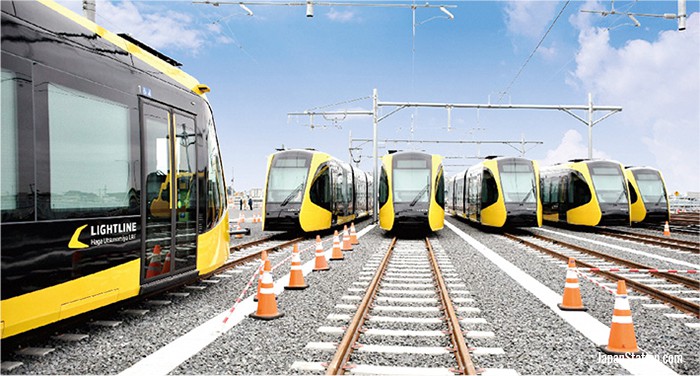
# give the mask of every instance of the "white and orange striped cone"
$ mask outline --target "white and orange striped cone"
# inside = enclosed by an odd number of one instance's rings
[[[665,236],[669,236],[671,235],[668,221],[666,221],[664,226],[664,230],[663,235]]]
[[[350,238],[347,225],[344,226],[342,244],[342,248],[341,248],[343,252],[350,251],[354,250],[353,249]]]
[[[303,274],[302,269],[301,259],[299,254],[298,245],[295,243],[293,247],[291,265],[291,269],[289,281],[288,285],[283,288],[286,290],[301,290],[305,289],[309,287],[309,285],[305,283]]]
[[[274,283],[271,271],[271,263],[269,259],[266,259],[265,261],[263,278],[256,312],[249,315],[252,318],[266,320],[272,320],[283,316],[284,314],[279,312],[277,306],[276,297],[274,293]]]
[[[334,233],[333,241],[333,245],[332,252],[330,260],[332,261],[343,260],[344,258],[340,245],[339,236],[337,229]]]
[[[329,270],[330,268],[327,262],[324,252],[320,237],[321,236],[317,235],[316,240],[315,263],[315,267],[314,265],[313,271],[322,271]]]
[[[351,223],[350,232],[350,241],[352,245],[355,245],[359,244],[359,239],[358,241],[357,235],[354,224],[354,222]]]
[[[243,238],[243,237],[242,233],[237,233],[235,236],[236,239],[240,239]],[[240,225],[240,223],[238,223],[235,230],[237,231],[241,231],[242,229]]]
[[[638,348],[637,344],[629,301],[627,294],[626,284],[624,280],[619,280],[617,286],[614,308],[608,344],[600,347],[605,354],[617,355],[634,356],[642,354],[642,351]]]
[[[154,245],[153,252],[151,257],[149,263],[146,274],[146,278],[151,278],[161,274],[163,265],[161,259],[162,261],[161,249],[160,245]]]
[[[259,276],[257,286],[257,291],[255,297],[254,296],[254,301],[258,301],[264,273],[264,269],[265,261],[266,260],[268,259],[266,250],[261,253],[261,262],[259,272]]]
[[[557,306],[562,310],[569,311],[587,311],[587,309],[583,306],[578,279],[576,272],[575,259],[570,257],[567,269],[565,286],[562,301],[563,302]]]

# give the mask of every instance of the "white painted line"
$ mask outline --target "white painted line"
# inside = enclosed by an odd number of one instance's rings
[[[322,362],[308,362],[296,361],[292,364],[291,369],[296,370],[305,371],[324,372],[326,369],[326,367],[322,365]]]
[[[376,311],[399,312],[439,312],[441,311],[439,307],[425,307],[417,306],[419,307],[399,306],[375,306],[371,309]]]
[[[334,342],[309,342],[305,347],[305,349],[322,350],[324,350],[335,351],[337,346]]]
[[[447,335],[441,331],[437,330],[426,331],[410,330],[399,330],[377,329],[369,329],[362,333],[365,335],[391,336],[412,337],[442,337]]]
[[[388,366],[366,365],[360,364],[345,372],[361,375],[401,375],[414,376],[412,375],[421,376],[423,375],[428,376],[454,376],[454,372],[447,368],[416,367],[400,367]]]
[[[679,319],[692,319],[693,317],[693,316],[683,313],[673,313],[671,314],[665,314],[663,315],[670,318]]]
[[[414,303],[438,303],[438,299],[434,298],[406,298],[384,297],[378,297],[377,296],[376,301],[383,302],[391,302]]]
[[[440,318],[427,318],[405,317],[377,316],[370,316],[368,321],[373,322],[405,323],[426,324],[437,324],[445,322]]]
[[[463,318],[459,320],[461,323],[470,324],[486,324],[487,322],[487,320],[483,318]]]
[[[646,252],[636,250],[607,243],[572,235],[551,230],[543,228],[533,228],[536,230],[557,234],[563,236],[574,239],[608,247],[626,252],[644,256],[677,264],[689,267],[693,269],[699,269],[700,265],[687,262],[680,260],[667,257],[661,256]]]
[[[343,328],[339,327],[326,326],[322,326],[317,329],[317,332],[323,333],[336,334],[342,334],[346,331]]]
[[[607,344],[610,329],[586,312],[574,311],[562,311],[556,305],[562,301],[562,297],[537,280],[484,245],[446,221],[445,225],[466,241],[480,253],[496,265],[518,283],[563,319],[597,346]],[[675,374],[675,372],[656,359],[646,357],[644,362],[633,362],[638,359],[622,360],[616,359],[618,363],[632,373],[636,375],[637,366],[643,364],[645,374]]]
[[[253,300],[254,296],[252,295],[239,304],[225,326],[222,323],[224,318],[230,314],[228,309],[212,318],[184,335],[179,337],[150,355],[134,364],[129,368],[121,372],[120,375],[133,375],[138,376],[146,374],[150,376],[166,375],[220,337],[224,333],[228,331],[257,309],[257,304]],[[312,259],[302,266],[302,271],[304,275],[310,274],[316,261]],[[278,295],[284,292],[284,283],[275,283],[274,291]],[[377,225],[369,225],[358,233],[358,238],[372,230]],[[290,273],[278,278],[278,281],[288,281]],[[328,258],[332,254],[332,247],[325,252]]]
[[[428,290],[397,290],[381,289],[377,292],[380,294],[386,294],[413,295],[436,295],[438,294],[434,291]]]
[[[327,320],[346,321],[350,319],[351,317],[350,315],[346,314],[330,314],[327,316]]]
[[[451,353],[444,347],[430,346],[400,346],[378,345],[363,344],[355,351],[362,352],[382,353],[403,354],[417,354],[440,355]]]
[[[466,331],[465,336],[467,338],[490,338],[495,337],[495,333],[491,331]]]
[[[474,355],[501,355],[505,354],[504,350],[502,348],[482,347],[476,347],[475,349],[470,352]]]

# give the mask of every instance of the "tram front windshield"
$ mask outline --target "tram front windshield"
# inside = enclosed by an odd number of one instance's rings
[[[297,156],[276,156],[273,161],[269,176],[269,180],[267,190],[267,202],[276,203],[281,203],[285,205],[289,203],[300,203],[302,199],[309,168],[310,158],[302,155]]]
[[[619,203],[628,203],[626,185],[626,181],[619,166],[611,164],[607,166],[590,166],[591,175],[599,203],[610,203],[614,204]]]
[[[666,197],[666,192],[659,173],[655,171],[632,171],[639,188],[640,194],[644,203],[648,203],[657,204],[663,201]]]
[[[536,186],[534,170],[530,161],[508,160],[498,162],[504,201],[507,203],[532,203],[536,202]]]
[[[428,160],[396,160],[393,172],[393,193],[395,202],[406,202],[411,203],[428,202],[430,183],[430,178],[431,172]]]

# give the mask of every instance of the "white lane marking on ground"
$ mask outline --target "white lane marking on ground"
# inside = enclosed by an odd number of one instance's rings
[[[166,375],[210,344],[223,334],[228,331],[257,309],[257,304],[253,300],[254,296],[252,295],[240,303],[229,319],[225,327],[222,324],[223,320],[229,313],[228,309],[162,347],[150,355],[142,359],[120,373],[120,375]],[[287,274],[279,278],[275,284],[275,292],[278,296],[284,292],[284,285],[289,279],[289,272]],[[308,275],[316,264],[313,258],[302,266],[303,275]],[[376,225],[370,225],[357,233],[358,238],[372,230]],[[327,259],[332,255],[332,247],[325,252]]]
[[[562,297],[534,278],[487,247],[459,229],[452,224],[446,221],[445,225],[467,242],[476,250],[506,273],[515,281],[536,297],[549,308],[592,342],[598,346],[607,344],[610,329],[586,312],[568,311],[563,311],[558,308],[557,304],[561,302]],[[633,374],[677,374],[654,357],[646,357],[639,359],[616,359],[616,362]]]
[[[694,269],[699,269],[700,265],[695,264],[663,256],[661,256],[616,245],[576,236],[547,229],[541,228],[534,228],[537,230],[551,233],[556,234],[570,238],[591,243],[608,247],[622,251],[648,257],[681,265],[690,267]]]

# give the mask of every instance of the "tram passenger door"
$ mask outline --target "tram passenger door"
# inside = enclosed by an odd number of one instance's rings
[[[144,99],[141,105],[143,142],[142,147],[144,192],[142,196],[142,209],[144,213],[144,254],[142,266],[144,277],[147,281],[160,276],[169,275],[194,268],[196,264],[197,182],[196,173],[196,141],[194,119],[190,116],[161,105],[147,103]]]

